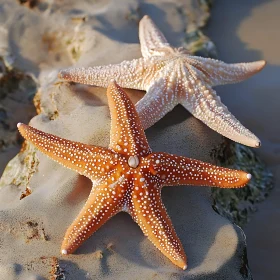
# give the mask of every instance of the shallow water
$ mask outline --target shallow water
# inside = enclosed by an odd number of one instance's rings
[[[217,46],[219,58],[227,62],[244,62],[265,59],[268,63],[264,70],[252,78],[240,84],[223,86],[217,88],[218,93],[230,110],[241,122],[258,136],[262,142],[262,147],[256,151],[272,170],[275,177],[275,187],[268,199],[258,206],[259,210],[245,228],[247,239],[249,264],[255,280],[272,279],[278,279],[280,270],[279,266],[280,232],[280,132],[280,64],[279,47],[280,39],[279,34],[280,20],[279,16],[280,10],[280,1],[257,0],[251,1],[233,0],[215,0],[212,12],[212,16],[207,29],[207,33]]]

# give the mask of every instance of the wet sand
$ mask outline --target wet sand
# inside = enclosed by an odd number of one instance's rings
[[[231,0],[216,0],[213,7],[207,33],[217,46],[219,58],[227,62],[241,62],[265,59],[268,63],[265,69],[259,74],[240,84],[223,86],[217,88],[218,93],[230,110],[241,122],[258,136],[262,142],[262,147],[255,152],[264,160],[274,173],[275,179],[275,187],[266,201],[258,205],[259,211],[252,216],[250,223],[244,228],[247,238],[249,264],[255,280],[272,279],[278,279],[280,270],[279,266],[280,232],[280,132],[280,112],[279,108],[280,102],[280,58],[279,53],[280,1],[257,0],[253,1]]]

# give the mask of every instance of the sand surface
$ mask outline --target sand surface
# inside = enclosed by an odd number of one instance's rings
[[[221,87],[217,88],[222,98],[234,115],[260,138],[262,142],[262,147],[256,151],[272,170],[275,176],[275,187],[266,201],[258,205],[259,211],[254,214],[250,222],[245,228],[245,233],[247,237],[249,264],[255,280],[272,279],[278,279],[280,271],[279,262],[280,238],[280,160],[280,84],[279,80],[280,74],[280,58],[279,53],[280,1],[257,0],[253,1],[232,0],[216,0],[214,5],[210,22],[207,29],[207,33],[216,45],[218,49],[218,57],[228,62],[249,61],[264,59],[269,63],[259,75],[239,84]]]

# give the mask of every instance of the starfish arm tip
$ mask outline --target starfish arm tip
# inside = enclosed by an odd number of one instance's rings
[[[69,75],[69,71],[66,69],[62,70],[60,70],[57,76],[59,77],[57,78],[63,79],[67,79]]]
[[[250,135],[248,137],[248,135],[244,137],[244,135],[238,135],[235,137],[231,137],[233,138],[227,137],[238,143],[240,143],[247,146],[254,148],[260,148],[261,146],[261,141],[253,134],[249,131]]]
[[[61,251],[62,256],[63,255],[67,255],[68,254],[67,250],[63,249]]]
[[[247,137],[247,139],[243,138],[245,139],[240,139],[240,140],[239,142],[236,138],[237,141],[235,142],[238,142],[244,145],[251,146],[249,147],[257,148],[261,147],[261,142],[254,134],[253,136],[251,132],[250,135],[251,133],[250,137]],[[231,139],[234,140],[236,139]]]
[[[258,73],[259,72],[265,67],[267,62],[264,60],[258,60],[260,61],[255,61],[248,64],[251,66],[252,74]]]
[[[28,126],[24,124],[19,122],[17,125],[18,130],[23,137],[25,138],[25,134],[27,130],[29,127]]]
[[[244,171],[239,171],[239,180],[236,185],[231,186],[234,188],[242,188],[246,186],[250,181],[252,179],[252,175],[251,174]]]
[[[257,148],[261,147],[261,142],[259,140],[255,145],[256,149]]]
[[[264,68],[266,66],[267,62],[264,60],[259,60],[261,61],[257,61],[259,62],[260,70]]]
[[[80,82],[80,76],[83,76],[85,71],[88,69],[82,68],[65,68],[67,69],[63,69],[58,72],[57,76],[59,79],[71,81],[78,82]]]
[[[185,255],[181,257],[180,257],[175,264],[179,267],[183,269],[184,270],[186,270],[188,266],[187,264],[187,260]]]

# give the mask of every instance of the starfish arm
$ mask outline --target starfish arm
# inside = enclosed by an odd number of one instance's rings
[[[257,61],[253,62],[228,64],[221,61],[209,58],[198,57],[194,57],[190,56],[190,63],[203,73],[204,79],[206,83],[210,86],[215,86],[220,85],[240,82],[252,76],[261,71],[264,67],[266,63],[264,60]]]
[[[176,104],[175,88],[168,88],[167,83],[162,78],[157,80],[148,88],[147,92],[142,99],[137,102],[135,106],[144,129],[146,129],[150,127],[158,121],[174,108]]]
[[[122,185],[120,184],[113,185],[101,184],[97,184],[93,183],[93,187],[91,192],[84,206],[80,212],[77,217],[67,230],[61,247],[61,254],[71,254],[85,241],[96,231],[113,216],[122,210],[124,203],[124,195],[122,191],[121,193]]]
[[[217,96],[215,91],[209,87],[201,86],[197,86],[199,87],[186,88],[186,93],[184,99],[182,98],[180,103],[191,113],[200,120],[208,126],[215,131],[232,140],[241,144],[253,147],[260,147],[260,140],[251,132],[240,123],[229,111],[225,105],[221,102],[220,97]]]
[[[111,122],[110,143],[109,148],[119,153],[131,156],[137,155],[142,156],[148,155],[151,151],[145,135],[144,130],[134,105],[122,88],[113,80],[109,85],[107,91],[108,102],[111,114]]]
[[[78,173],[87,177],[93,180],[100,178],[103,174],[106,163],[112,160],[115,161],[113,154],[110,150],[100,147],[93,146],[84,144],[77,142],[71,141],[43,132],[25,124],[19,123],[18,126],[19,131],[24,138],[29,141],[38,148],[41,152],[45,154],[52,159],[63,165],[68,168],[78,172]],[[102,163],[104,167],[102,170]]]
[[[216,166],[197,160],[165,153],[154,153],[150,156],[152,163],[152,169],[154,173],[158,175],[167,186],[178,185],[193,185],[226,188],[237,188],[245,186],[249,181],[252,175],[243,171],[230,169]]]
[[[139,24],[139,37],[141,48],[142,56],[145,58],[150,57],[156,54],[156,49],[160,49],[169,46],[169,44],[166,39],[162,33],[157,27],[150,17],[146,15],[141,20]]]
[[[151,64],[151,62],[142,58],[141,58],[130,61],[124,61],[119,64],[112,65],[91,67],[85,68],[71,68],[65,69],[60,71],[58,76],[63,79],[84,84],[93,85],[103,87],[107,87],[111,80],[114,79],[121,87],[141,90],[145,90],[145,84],[143,81],[143,77],[149,73],[148,69]]]
[[[186,256],[183,249],[182,245],[175,231],[171,221],[161,200],[160,188],[151,188],[147,186],[144,188],[139,187],[138,191],[135,190],[132,194],[132,200],[129,212],[134,220],[140,227],[144,234],[167,258],[171,260],[174,264],[183,269],[187,268]]]

